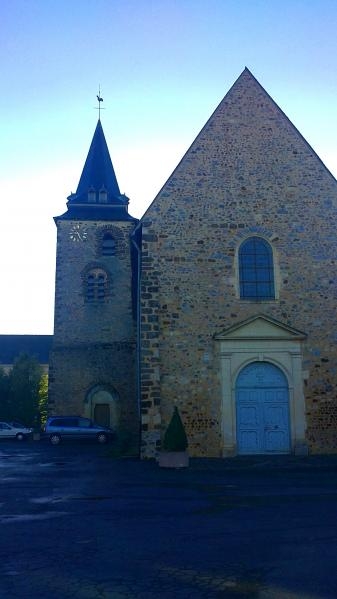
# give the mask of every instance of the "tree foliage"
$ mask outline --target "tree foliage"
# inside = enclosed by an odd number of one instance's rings
[[[47,395],[47,375],[43,373],[40,365],[36,358],[28,354],[22,353],[15,360],[12,368],[9,372],[5,372],[4,369],[0,369],[0,419],[11,421],[18,421],[28,426],[32,426],[39,427],[46,413]]]
[[[0,369],[0,417],[4,420],[11,420],[11,410],[9,394],[9,379],[8,375],[2,367]]]
[[[40,425],[44,425],[46,421],[47,417],[48,397],[48,375],[45,373],[43,373],[40,379],[38,394],[39,396],[38,402],[39,422]]]

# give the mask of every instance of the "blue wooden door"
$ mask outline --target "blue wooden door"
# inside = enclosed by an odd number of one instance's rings
[[[288,453],[290,449],[289,402],[289,392],[286,378],[280,369],[268,362],[254,362],[243,369],[239,374],[236,385],[237,448],[239,454],[272,453]]]

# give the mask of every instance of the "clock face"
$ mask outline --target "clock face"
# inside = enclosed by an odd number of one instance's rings
[[[87,231],[84,226],[78,223],[76,223],[76,224],[72,226],[69,235],[70,240],[73,241],[84,241],[87,237]]]

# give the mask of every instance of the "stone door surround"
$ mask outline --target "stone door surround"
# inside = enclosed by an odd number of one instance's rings
[[[302,352],[302,344],[306,337],[304,333],[288,326],[268,316],[259,314],[221,332],[214,337],[220,357],[221,390],[222,402],[222,450],[223,456],[237,455],[235,390],[237,377],[243,368],[253,362],[259,361],[268,362],[278,367],[284,374],[288,382],[289,396],[291,451],[296,454],[307,453],[307,444],[305,438],[306,425],[305,414],[305,401],[303,391]]]

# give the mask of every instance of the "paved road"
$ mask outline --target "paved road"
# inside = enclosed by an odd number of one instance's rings
[[[156,463],[109,457],[107,448],[94,445],[67,445],[52,447],[45,443],[0,442],[0,599],[24,598],[35,599],[247,599],[312,599],[337,597],[337,457],[317,458],[293,458],[289,457],[221,460],[194,460],[188,470],[160,470]]]

